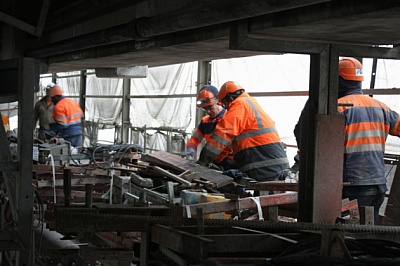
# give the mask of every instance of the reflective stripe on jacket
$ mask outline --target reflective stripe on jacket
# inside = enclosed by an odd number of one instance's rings
[[[209,161],[221,154],[227,153],[230,146],[232,146],[234,155],[234,159],[240,170],[246,173],[250,177],[259,181],[272,180],[277,179],[282,170],[289,167],[288,160],[276,128],[274,122],[263,110],[253,97],[252,99],[249,94],[243,93],[229,105],[229,109],[224,117],[220,120],[207,144],[203,149],[200,160]]]
[[[57,124],[54,129],[57,133],[61,133],[62,137],[70,136],[74,136],[82,134],[81,129],[81,122],[83,117],[83,113],[78,103],[71,99],[63,97],[55,104],[53,112],[53,117]]]
[[[204,140],[206,143],[211,136],[216,126],[221,119],[226,113],[226,109],[222,109],[222,111],[214,118],[210,118],[210,116],[208,115],[203,117],[200,123],[197,127],[193,135],[189,140],[187,144],[187,148],[192,147],[197,151],[198,145]],[[220,155],[214,160],[218,163],[222,161],[225,158],[223,154]],[[228,156],[232,161],[233,159],[234,158],[230,155]],[[232,151],[228,153],[230,154],[233,152]]]
[[[354,94],[343,97],[338,100],[339,103],[352,104],[352,106],[338,106],[338,112],[346,116],[345,133],[345,142],[344,171],[343,178],[344,182],[349,182],[353,185],[378,185],[386,183],[384,164],[384,160],[385,144],[388,134],[400,136],[400,119],[398,114],[390,109],[383,103],[370,97],[359,94]]]
[[[199,124],[195,130],[192,137],[189,140],[187,144],[187,148],[192,147],[193,147],[196,151],[198,146],[203,140],[207,141],[209,139],[215,128],[218,123],[225,114],[226,113],[226,109],[222,109],[222,111],[214,118],[210,118],[210,116],[208,115],[204,116]]]

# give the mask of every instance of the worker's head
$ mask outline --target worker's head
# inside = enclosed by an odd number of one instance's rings
[[[197,108],[202,108],[211,118],[215,118],[221,111],[222,107],[218,104],[218,89],[215,87],[211,85],[206,85],[201,88],[199,92],[196,100],[196,104]]]
[[[364,79],[363,72],[363,68],[361,63],[357,59],[350,57],[345,57],[339,60],[339,88],[338,97],[340,98],[349,94],[350,93],[354,93],[355,90],[359,90],[362,94],[361,88],[361,84]]]
[[[52,83],[51,83],[47,85],[46,90],[47,94],[52,98],[54,97],[61,96],[63,95],[63,91],[59,85]]]
[[[235,82],[231,81],[226,81],[221,87],[219,91],[218,99],[221,104],[227,109],[229,108],[229,104],[245,91],[245,90],[242,86]]]
[[[48,84],[47,85],[45,89],[46,91],[46,95],[49,96],[50,96],[50,92],[51,88],[52,88],[57,84],[54,84],[53,82]]]

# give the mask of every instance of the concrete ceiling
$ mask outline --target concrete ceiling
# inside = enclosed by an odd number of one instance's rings
[[[300,46],[307,43],[341,44],[359,47],[372,47],[380,45],[392,45],[396,47],[400,42],[398,30],[400,23],[400,1],[362,0],[353,1],[301,0],[230,0],[226,1],[204,0],[85,0],[78,1],[60,0],[14,0],[0,2],[1,49],[0,54],[2,60],[22,56],[40,59],[44,66],[42,72],[52,73],[87,69],[121,67],[147,65],[151,67],[185,62],[239,57],[270,53],[288,52],[278,48],[265,51],[230,49],[233,33],[240,25],[244,25],[247,35],[257,39],[271,42],[275,40],[294,41]]]

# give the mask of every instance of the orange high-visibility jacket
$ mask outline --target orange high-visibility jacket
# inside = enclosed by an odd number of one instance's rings
[[[208,115],[204,116],[194,132],[192,137],[189,140],[187,144],[187,148],[192,147],[197,151],[198,145],[204,140],[206,143],[211,136],[216,126],[221,119],[226,113],[226,109],[222,109],[222,110],[218,116],[214,118],[210,118],[210,116]],[[215,162],[219,163],[223,161],[226,157],[224,157],[224,154],[221,154],[215,158]],[[228,158],[233,161],[233,156],[230,154],[232,153],[230,150]]]
[[[229,105],[229,109],[224,117],[220,120],[208,142],[202,150],[199,160],[203,163],[209,163],[220,154],[229,152],[229,147],[232,146],[235,161],[241,171],[245,173],[250,177],[258,181],[274,180],[278,178],[282,170],[289,168],[289,163],[274,122],[269,116],[250,95],[244,92]]]
[[[53,112],[53,117],[57,124],[54,129],[57,133],[61,133],[61,136],[73,136],[82,134],[81,131],[81,121],[83,117],[83,112],[77,102],[68,98],[64,97],[55,104]]]
[[[360,94],[351,94],[339,99],[338,102],[344,104],[352,104],[352,106],[338,106],[338,112],[346,116],[345,129],[345,146],[344,171],[343,178],[344,182],[349,182],[353,185],[375,185],[386,184],[384,164],[384,159],[385,145],[388,134],[398,136],[400,136],[400,118],[398,114],[376,99]]]

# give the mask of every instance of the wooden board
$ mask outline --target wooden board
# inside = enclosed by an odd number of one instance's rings
[[[188,170],[192,173],[197,173],[199,177],[203,179],[211,182],[216,184],[216,189],[230,184],[234,181],[230,176],[224,175],[217,171],[200,165],[193,161],[188,160],[183,158],[178,155],[173,154],[165,151],[158,151],[153,153],[145,155],[142,155],[142,160],[151,164],[152,165],[162,166],[178,171],[182,173]]]

